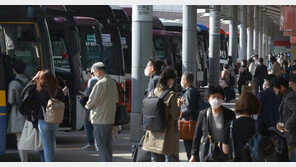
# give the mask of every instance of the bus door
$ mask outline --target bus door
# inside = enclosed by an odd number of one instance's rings
[[[56,17],[54,18],[47,18],[49,30],[50,37],[52,45],[53,57],[55,71],[56,75],[60,82],[61,87],[67,86],[69,89],[69,93],[65,96],[66,104],[63,123],[60,126],[60,130],[78,130],[82,128],[84,119],[84,109],[81,105],[79,101],[81,98],[79,91],[83,91],[85,87],[82,75],[82,69],[80,59],[80,49],[78,32],[76,28],[73,24],[71,25],[72,20],[68,18],[64,17]]]
[[[0,116],[0,138],[1,138],[0,142],[1,152],[4,153],[2,149],[5,148],[5,143],[6,125],[9,118],[10,113],[9,106],[6,102],[8,93],[8,87],[9,83],[13,80],[15,76],[13,72],[12,65],[14,59],[18,59],[23,61],[26,65],[25,75],[26,75],[31,79],[39,70],[43,69],[43,60],[42,49],[40,41],[40,35],[37,23],[31,22],[0,22],[0,47],[1,51],[0,66],[1,69],[0,74]],[[16,144],[15,135],[8,135],[7,138],[7,148],[15,148]]]

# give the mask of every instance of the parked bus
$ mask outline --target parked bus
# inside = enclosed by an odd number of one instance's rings
[[[25,62],[26,66],[25,74],[31,79],[39,70],[48,69],[55,72],[53,60],[53,53],[51,45],[51,38],[49,33],[48,22],[51,19],[55,17],[65,17],[66,13],[63,11],[51,8],[46,8],[39,6],[0,6],[0,47],[1,51],[0,62],[0,84],[0,102],[1,106],[0,123],[0,153],[5,153],[6,148],[15,148],[16,144],[15,135],[6,135],[6,120],[9,116],[9,106],[6,102],[7,96],[8,85],[15,77],[11,66],[13,59],[19,59]],[[75,28],[68,24],[67,26],[69,34],[73,34],[75,32]],[[75,44],[75,40],[67,43],[73,47]],[[74,55],[78,53],[77,50],[74,50],[70,53]],[[5,145],[5,140],[6,136],[8,137],[7,147]]]
[[[42,6],[43,8],[48,9],[55,9],[57,12],[64,13],[64,15],[58,15],[58,17],[48,17],[47,20],[51,42],[52,49],[53,53],[54,66],[56,75],[60,81],[61,87],[67,86],[69,89],[69,94],[64,98],[66,99],[65,103],[66,109],[64,114],[64,118],[63,122],[60,126],[59,130],[79,130],[83,127],[84,115],[84,109],[79,101],[81,98],[79,91],[83,91],[85,89],[80,58],[81,47],[79,41],[79,35],[77,27],[76,27],[74,18],[65,10],[64,6],[59,6]]]
[[[131,67],[132,63],[131,58],[132,60],[131,54],[132,50],[131,37],[131,21],[127,14],[125,10],[119,6],[111,6],[112,9],[114,13],[117,25],[118,25],[121,37],[121,42],[124,56],[125,70],[126,84],[125,99],[127,110],[127,112],[131,112]]]
[[[108,74],[116,81],[119,91],[119,102],[121,106],[125,107],[125,81],[126,83],[125,77],[125,73],[124,60],[119,29],[116,23],[114,14],[110,6],[106,5],[84,5],[80,6],[74,5],[66,5],[66,10],[74,16],[85,17],[91,17],[99,21],[103,25],[102,32],[102,39],[104,50],[100,56],[98,52],[98,59],[92,59],[93,63],[98,61],[102,61],[106,65]]]

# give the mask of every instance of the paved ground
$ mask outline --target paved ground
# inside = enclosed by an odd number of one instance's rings
[[[55,161],[60,162],[99,162],[99,156],[97,151],[93,150],[83,150],[80,148],[86,144],[86,136],[84,131],[78,131],[74,132],[59,132],[57,137],[57,141],[56,156]],[[113,143],[113,161],[118,162],[132,162],[132,157],[131,151],[132,149],[132,145],[137,143],[129,141],[130,135],[129,130],[123,130],[121,134],[118,134],[116,138]],[[8,150],[6,155],[0,155],[0,162],[18,162],[20,161],[17,150]],[[183,141],[180,141],[180,161],[185,162],[187,161],[186,153],[184,147]],[[29,162],[39,162],[39,156],[37,152],[31,151],[29,153]],[[234,107],[234,101],[223,105],[228,108],[233,109]]]

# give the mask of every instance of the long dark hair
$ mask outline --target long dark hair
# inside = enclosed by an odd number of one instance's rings
[[[159,89],[164,89],[168,88],[167,81],[170,79],[174,79],[175,81],[176,75],[175,71],[171,68],[167,68],[165,69],[164,69],[162,73],[160,75],[159,79],[157,83],[157,87],[161,88]]]
[[[48,94],[52,97],[55,97],[58,89],[60,88],[58,80],[55,77],[52,73],[51,71],[47,70],[42,70],[39,76],[36,80],[37,88],[38,91],[45,90],[46,90]]]

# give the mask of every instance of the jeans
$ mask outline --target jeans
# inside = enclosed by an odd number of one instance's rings
[[[39,150],[41,151],[38,151],[40,158],[40,162],[45,162],[44,154],[44,150]]]
[[[95,140],[95,143],[98,148],[98,150],[101,162],[112,162],[112,130],[113,124],[94,124],[93,127],[93,132]]]
[[[44,150],[44,156],[45,162],[53,162],[54,160],[54,152],[55,154],[54,145],[58,128],[58,124],[52,124],[48,123],[43,120],[38,120],[38,126],[40,133],[43,146]]]
[[[194,141],[190,140],[183,140],[186,152],[188,160],[189,161],[191,157],[192,142]]]
[[[89,120],[90,110],[87,110],[87,112],[84,122],[84,129],[87,135],[88,143],[92,145],[94,144],[93,130],[92,132],[93,127],[90,121]]]

